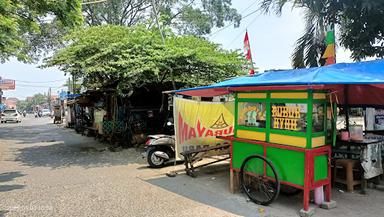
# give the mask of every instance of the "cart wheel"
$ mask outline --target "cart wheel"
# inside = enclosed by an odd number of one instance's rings
[[[277,197],[279,193],[280,189],[280,182],[277,175],[276,171],[272,163],[267,159],[260,155],[253,155],[248,157],[243,161],[240,172],[240,180],[241,186],[243,190],[251,200],[257,204],[264,205],[268,205],[274,201]],[[266,175],[264,169],[265,167]]]

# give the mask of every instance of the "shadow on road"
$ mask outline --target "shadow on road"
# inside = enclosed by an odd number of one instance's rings
[[[92,137],[86,137],[76,133],[73,129],[63,128],[54,124],[45,122],[34,125],[25,126],[21,125],[8,125],[8,127],[0,127],[0,139],[9,141],[9,148],[14,150],[15,157],[15,161],[19,161],[24,165],[35,167],[43,167],[58,168],[70,166],[79,166],[87,168],[120,165],[125,165],[133,163],[144,163],[142,159],[139,151],[133,148],[127,149],[122,149],[121,151],[113,152],[108,149],[107,145],[99,142]]]
[[[0,210],[0,217],[4,217],[6,213],[7,213],[10,211]]]
[[[0,192],[12,191],[13,190],[22,189],[26,186],[22,185],[0,185]]]
[[[0,182],[6,182],[11,181],[16,178],[19,177],[21,177],[25,175],[19,172],[6,172],[4,173],[0,173]]]
[[[124,149],[118,152],[111,152],[105,147],[90,143],[75,143],[57,142],[53,144],[48,143],[44,145],[35,146],[19,149],[15,160],[20,161],[25,165],[36,167],[45,167],[58,168],[70,166],[81,166],[86,168],[119,165],[125,165],[133,163],[141,163],[141,157],[135,149]]]
[[[297,216],[297,211],[300,210],[302,200],[301,195],[289,196],[280,195],[277,201],[267,207],[258,205],[248,201],[245,194],[239,193],[233,194],[229,192],[229,165],[225,164],[223,165],[214,165],[204,168],[198,173],[196,178],[192,178],[184,174],[180,174],[173,178],[167,177],[163,177],[146,180],[149,183],[167,190],[195,201],[241,216],[282,216],[283,213],[271,213],[271,211],[277,209],[286,211],[283,216]]]
[[[44,140],[49,140],[62,139],[61,135],[56,133],[57,127],[52,123],[47,123],[43,124],[30,126],[26,126],[18,124],[14,124],[4,127],[4,125],[0,125],[0,139],[17,141],[18,144],[31,144],[40,142],[44,142]]]
[[[2,182],[8,182],[13,180],[19,177],[21,177],[25,175],[19,172],[6,172],[4,173],[0,173],[0,192],[13,191],[11,190],[21,189],[25,187],[24,185],[11,184],[2,184]],[[1,211],[0,213],[1,215]]]

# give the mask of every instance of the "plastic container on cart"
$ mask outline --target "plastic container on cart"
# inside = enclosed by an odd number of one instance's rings
[[[344,141],[348,141],[350,139],[349,136],[350,135],[348,131],[344,130],[342,131],[341,131],[340,135],[340,139]]]
[[[324,193],[323,186],[321,186],[314,189],[314,200],[315,204],[320,205],[324,202]]]
[[[349,128],[350,139],[353,140],[358,141],[362,141],[364,139],[363,136],[363,126],[361,125],[351,125]]]

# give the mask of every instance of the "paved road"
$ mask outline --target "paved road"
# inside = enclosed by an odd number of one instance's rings
[[[147,168],[146,164],[140,156],[140,151],[133,149],[127,149],[116,152],[111,152],[102,144],[93,139],[76,134],[73,130],[60,127],[53,124],[51,119],[26,117],[21,124],[0,124],[0,216],[120,216],[259,216],[264,217],[277,216],[282,217],[297,216],[298,211],[301,207],[301,195],[290,197],[279,196],[278,200],[268,207],[259,206],[247,201],[243,194],[232,194],[228,192],[228,163],[204,169],[197,178],[191,178],[183,174],[170,178],[164,175],[171,167],[156,170]],[[339,208],[329,211],[316,209],[316,216],[327,216],[331,217],[344,216],[369,217],[384,216],[381,208],[384,203],[384,192],[369,189],[368,195],[341,193],[337,189],[333,192],[334,198],[338,203]],[[182,169],[182,164],[175,169]]]
[[[71,130],[62,128],[51,124],[52,120],[48,118],[32,118],[25,118],[21,124],[15,124],[9,123],[0,125],[0,216],[131,216],[205,216],[208,212],[210,216],[232,216],[233,214],[189,199],[171,192],[152,184],[145,180],[158,176],[159,171],[148,169],[137,151],[130,149],[117,152],[113,152],[106,150],[105,146],[92,139],[76,134]]]

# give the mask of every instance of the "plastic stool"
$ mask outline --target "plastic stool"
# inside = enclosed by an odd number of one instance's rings
[[[353,192],[355,184],[356,185],[357,185],[361,184],[361,180],[354,180],[354,171],[360,171],[360,163],[358,160],[346,159],[337,159],[336,161],[335,159],[334,176],[334,182],[345,184],[347,185],[347,191],[349,192]],[[337,173],[339,169],[344,169],[346,174],[344,178],[342,178],[338,177]]]

